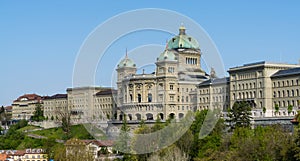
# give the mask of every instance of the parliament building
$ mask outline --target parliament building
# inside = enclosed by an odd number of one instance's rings
[[[186,33],[185,27],[181,26],[177,35],[168,40],[165,48],[162,52],[157,54],[157,59],[152,61],[156,64],[155,70],[150,74],[143,73],[137,74],[137,67],[133,60],[126,54],[125,58],[119,62],[116,69],[117,73],[117,89],[100,87],[82,87],[68,88],[65,94],[56,94],[52,96],[24,95],[15,100],[12,105],[12,116],[14,120],[26,119],[30,119],[33,115],[36,104],[42,104],[45,117],[54,121],[58,120],[62,111],[66,111],[70,113],[74,124],[90,121],[120,123],[126,118],[129,123],[137,123],[141,120],[148,122],[153,122],[158,118],[163,121],[169,118],[173,118],[179,120],[185,116],[187,112],[206,109],[219,109],[223,111],[223,115],[225,118],[227,109],[231,108],[235,102],[246,101],[252,106],[252,118],[265,118],[292,117],[296,114],[300,107],[300,64],[289,64],[265,62],[266,61],[245,64],[228,69],[229,77],[217,78],[213,68],[208,75],[202,68],[201,63],[201,58],[202,54],[200,46],[196,39]]]

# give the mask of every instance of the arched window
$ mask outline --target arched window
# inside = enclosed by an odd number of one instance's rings
[[[137,120],[141,120],[141,114],[137,113],[136,116]]]
[[[133,101],[133,97],[131,93],[130,95],[130,101],[132,102]]]
[[[140,104],[142,100],[141,95],[142,94],[138,94],[138,101]]]
[[[150,93],[148,93],[148,102],[152,102],[152,94]]]
[[[259,91],[259,98],[260,98],[264,97],[262,95],[262,91]]]

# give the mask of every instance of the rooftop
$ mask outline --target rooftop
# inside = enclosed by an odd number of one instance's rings
[[[63,98],[67,98],[67,94],[54,94],[56,95],[48,96],[44,97],[45,100],[52,99],[58,99]]]
[[[110,95],[118,93],[117,92],[117,90],[111,89],[106,89],[108,90],[103,90],[99,92],[96,93],[96,96],[103,95]]]
[[[25,94],[17,98],[14,102],[19,101],[30,101],[35,100],[39,101],[42,100],[42,97],[36,94]]]
[[[271,62],[261,61],[257,61],[259,62],[247,63],[243,64],[242,66],[238,66],[229,68],[228,72],[238,70],[244,69],[248,69],[260,67],[260,68],[263,67],[274,67],[287,68],[285,69],[290,68],[295,68],[300,67],[300,64],[293,64],[281,63]]]
[[[201,86],[214,85],[222,84],[229,83],[229,77],[224,77],[226,78],[214,78],[201,82],[203,83],[198,84],[198,86]]]
[[[293,68],[284,70],[280,70],[271,76],[272,77],[279,77],[291,75],[300,75],[300,67],[296,68]]]

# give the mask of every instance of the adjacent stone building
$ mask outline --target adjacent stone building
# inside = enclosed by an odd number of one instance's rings
[[[197,108],[198,110],[209,109],[220,109],[226,111],[229,107],[229,78],[227,77],[225,78],[212,78],[197,85]]]
[[[273,116],[274,110],[274,105],[273,101],[274,97],[273,90],[274,79],[280,79],[276,75],[277,72],[281,73],[287,70],[296,68],[300,66],[299,64],[297,65],[289,64],[273,63],[262,61],[264,62],[259,62],[247,64],[241,66],[230,68],[228,71],[230,75],[230,108],[235,102],[245,100],[250,103],[254,111],[260,111],[258,115],[262,115],[264,107],[266,110],[263,115],[269,117]],[[291,87],[292,86],[285,83],[291,78],[285,77],[281,77],[281,79],[284,79],[285,87],[294,88],[296,93],[296,88],[299,88],[299,85]],[[286,103],[284,106],[288,106]],[[274,81],[277,83],[279,81]],[[296,78],[294,81],[296,82]]]
[[[44,117],[48,120],[52,120],[56,121],[57,120],[61,120],[61,118],[67,110],[68,105],[67,102],[67,94],[56,94],[52,96],[45,97],[43,101],[44,111]]]
[[[278,113],[275,113],[275,110],[273,110],[273,115],[281,116],[281,115],[285,116],[286,115],[294,115],[296,114],[296,110],[300,108],[300,67],[296,68],[294,68],[283,70],[281,70],[277,72],[271,76],[272,82],[272,94],[273,98],[272,107],[278,106],[280,109]],[[293,109],[292,111],[289,111],[288,108],[289,106],[294,108]]]
[[[19,120],[24,119],[29,120],[34,114],[35,109],[38,104],[42,104],[43,102],[43,98],[40,96],[36,94],[26,94],[21,96],[14,101],[13,100],[12,109],[12,119],[15,120]]]

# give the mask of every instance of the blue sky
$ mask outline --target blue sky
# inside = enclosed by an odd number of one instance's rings
[[[0,105],[8,105],[19,96],[26,93],[36,93],[42,95],[51,95],[57,93],[65,93],[66,88],[72,86],[72,73],[77,54],[82,44],[91,31],[106,20],[120,13],[136,9],[147,8],[161,8],[176,11],[193,19],[203,27],[218,47],[226,69],[246,63],[264,60],[274,62],[297,63],[300,58],[300,1],[288,1],[289,3],[282,1],[205,1],[142,1],[75,1],[71,0],[61,1],[57,0],[49,1],[29,1],[0,1],[0,72],[1,76],[0,91]],[[128,41],[120,41],[119,45],[112,46],[117,58],[123,57],[127,46],[131,50],[137,45],[136,38],[128,38]],[[145,41],[163,45],[169,36],[164,34],[155,34],[148,37],[138,34],[134,37],[144,36]],[[98,85],[111,86],[110,82],[101,75],[96,77]]]

